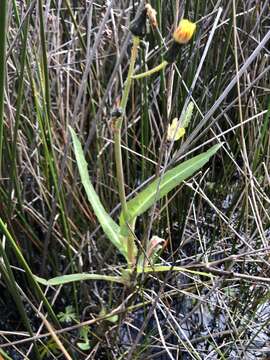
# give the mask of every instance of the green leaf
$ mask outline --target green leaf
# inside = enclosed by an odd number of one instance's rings
[[[61,285],[73,282],[91,280],[100,280],[113,282],[125,284],[126,280],[120,276],[113,276],[98,274],[79,273],[75,274],[72,274],[60,276],[52,278],[49,280],[36,276],[34,276],[36,281],[46,286],[54,286]]]
[[[85,341],[83,342],[78,342],[77,345],[81,350],[85,351],[89,350],[91,346],[90,345],[89,338],[88,340],[88,335],[90,331],[90,329],[88,325],[84,325],[80,330],[80,338]]]
[[[170,272],[180,272],[184,274],[190,274],[198,276],[203,276],[208,277],[212,279],[216,277],[211,273],[200,271],[194,270],[187,268],[179,266],[163,265],[162,265],[140,266],[138,265],[136,270],[138,275],[139,274],[155,273]],[[126,276],[128,278],[132,273],[132,269],[123,269],[122,272],[122,277]]]
[[[81,327],[79,331],[80,338],[86,341],[88,341],[88,335],[90,331],[90,329],[88,325],[85,325]]]
[[[119,317],[117,314],[106,318],[106,321],[108,321],[112,323],[116,323],[118,321]],[[103,317],[107,315],[107,312],[105,308],[103,306],[99,314],[100,317]]]
[[[88,342],[82,343],[83,342],[78,342],[77,345],[81,350],[86,351],[90,349],[90,345],[89,340]]]
[[[137,268],[137,272],[138,274],[143,273],[149,273],[173,271],[176,272],[189,273],[195,275],[206,276],[204,277],[215,278],[213,277],[215,276],[210,273],[194,270],[193,270],[178,266],[174,266],[164,265],[166,266],[160,265],[154,265],[152,266],[147,266],[143,268]]]
[[[58,345],[53,341],[55,340],[51,339],[42,346],[39,346],[40,355],[41,359],[45,359],[44,358],[48,359],[52,352],[56,357],[58,353],[59,354],[60,351]]]
[[[71,322],[75,320],[76,320],[76,315],[75,310],[72,305],[67,305],[65,309],[65,312],[61,312],[56,316],[58,317],[60,322]]]
[[[188,178],[201,168],[201,167],[207,163],[211,156],[213,156],[222,145],[218,144],[210,148],[208,151],[198,155],[184,162],[172,169],[166,172],[161,180],[159,178],[155,180],[151,183],[134,198],[127,203],[128,213],[129,219],[131,220],[142,214],[150,208],[155,202],[159,200],[177,186],[184,180]]]
[[[74,149],[76,159],[82,183],[86,192],[88,199],[92,206],[95,213],[104,232],[111,241],[125,257],[127,260],[127,245],[124,237],[120,236],[120,229],[118,225],[117,225],[106,211],[103,206],[92,184],[88,173],[87,162],[86,162],[81,144],[78,138],[73,129],[70,126],[69,128],[72,138]]]

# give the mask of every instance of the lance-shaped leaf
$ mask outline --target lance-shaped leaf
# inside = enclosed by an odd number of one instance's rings
[[[92,280],[98,281],[97,280],[113,282],[125,284],[126,282],[125,278],[120,276],[114,276],[98,274],[78,273],[76,274],[71,274],[59,276],[52,278],[48,280],[45,279],[37,276],[34,276],[35,280],[41,284],[47,286],[55,286],[62,285],[74,282]]]
[[[81,179],[83,185],[87,195],[89,201],[93,208],[94,212],[97,217],[102,228],[104,232],[110,240],[127,259],[127,247],[125,239],[120,234],[120,229],[119,227],[105,210],[91,182],[88,172],[87,164],[80,141],[74,131],[70,126],[69,128],[72,138],[76,160],[78,166]]]
[[[151,183],[135,197],[127,203],[128,213],[129,219],[131,220],[142,214],[146,211],[157,201],[166,195],[183,181],[187,179],[207,163],[211,156],[213,156],[222,145],[218,144],[210,148],[208,151],[198,155],[184,162],[170,170],[165,173],[161,180],[159,178],[155,180]]]

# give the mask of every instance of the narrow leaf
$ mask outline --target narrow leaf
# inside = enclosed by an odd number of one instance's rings
[[[7,9],[8,1],[6,0],[1,0],[0,3],[0,178],[1,176],[2,165],[3,157],[2,159],[3,151],[4,129],[4,106],[5,83],[6,61],[6,39],[8,34],[7,30],[8,8]]]
[[[222,145],[218,144],[209,149],[208,151],[198,155],[184,162],[172,169],[166,172],[161,180],[157,179],[151,183],[134,198],[127,203],[129,217],[132,219],[142,214],[146,211],[157,201],[167,194],[184,180],[188,178],[201,168],[201,167],[207,163],[211,156],[213,156]]]
[[[100,280],[113,282],[120,283],[124,284],[126,282],[125,279],[120,276],[113,276],[98,274],[78,273],[76,274],[70,274],[56,277],[52,278],[49,280],[36,276],[34,276],[36,281],[43,285],[48,286],[54,286],[61,285],[73,282],[91,280]]]
[[[205,276],[208,277],[212,278],[215,276],[210,273],[199,271],[193,270],[178,266],[171,266],[155,265],[153,266],[147,266],[143,268],[137,268],[137,273],[143,273],[162,272],[173,271],[192,274],[195,275]]]
[[[78,138],[73,129],[70,126],[69,128],[72,138],[74,149],[76,159],[82,183],[86,192],[88,199],[92,206],[95,213],[104,232],[112,242],[125,257],[127,260],[127,247],[123,237],[120,234],[120,228],[113,220],[104,208],[92,184],[88,173],[87,162],[86,162],[81,144]]]

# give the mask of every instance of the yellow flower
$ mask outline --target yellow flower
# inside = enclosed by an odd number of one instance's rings
[[[185,44],[190,40],[194,33],[196,28],[196,24],[186,19],[182,19],[179,24],[179,25],[176,29],[173,34],[174,41],[180,44]]]
[[[175,118],[172,120],[172,124],[169,124],[167,132],[167,141],[176,141],[178,140],[185,135],[185,130],[184,128],[179,126],[180,125],[178,120],[179,119]]]

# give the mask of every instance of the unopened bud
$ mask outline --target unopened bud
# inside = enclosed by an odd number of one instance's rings
[[[145,7],[135,18],[130,24],[129,29],[133,35],[138,37],[142,38],[145,36],[146,32],[146,19],[147,11]]]

